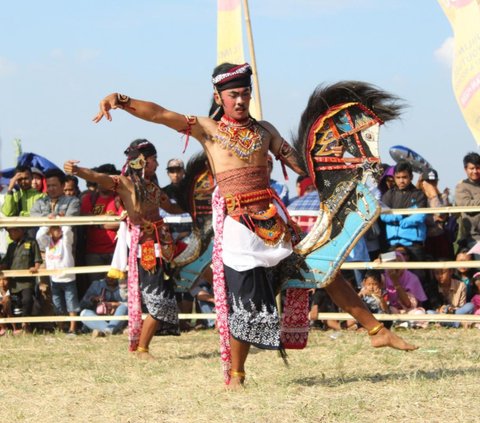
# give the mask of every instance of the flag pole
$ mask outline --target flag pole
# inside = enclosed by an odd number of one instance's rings
[[[257,108],[258,116],[258,120],[262,120],[263,116],[261,106],[261,101],[259,85],[254,48],[253,37],[251,25],[250,17],[249,13],[248,0],[242,0],[245,16],[246,25],[249,48],[252,69],[253,83],[253,92],[255,103]]]

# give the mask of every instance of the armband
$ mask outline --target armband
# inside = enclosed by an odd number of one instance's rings
[[[282,143],[275,157],[277,160],[281,160],[286,158],[292,155],[293,153],[293,149],[291,145],[286,141],[282,139]]]
[[[115,176],[117,175],[113,176],[112,175],[112,179],[114,183],[114,185],[112,191],[116,193],[117,192],[120,180],[119,176]]]
[[[192,128],[197,122],[197,118],[196,116],[184,115],[185,119],[186,119],[187,127],[182,130],[177,131],[185,134],[185,145],[182,154],[185,153],[186,150],[188,146],[188,143]]]

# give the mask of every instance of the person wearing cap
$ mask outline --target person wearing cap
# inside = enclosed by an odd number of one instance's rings
[[[181,193],[180,185],[185,176],[185,168],[183,160],[176,158],[172,158],[167,163],[167,175],[171,183],[161,188],[169,197],[172,202],[177,203]],[[191,221],[187,222],[170,222],[169,225],[170,229],[175,240],[186,238],[191,233],[192,229]],[[177,302],[180,313],[192,313],[194,298],[189,292],[177,292],[176,294]],[[180,329],[185,332],[191,330],[191,326],[189,320],[180,320]],[[179,218],[190,218],[189,213],[183,213]],[[163,211],[162,218],[169,217],[169,214]]]
[[[448,216],[447,214],[428,214],[425,221],[427,228],[427,233],[425,241],[425,253],[432,258],[437,259],[443,257],[453,260],[453,248],[448,238],[444,227]],[[435,208],[449,206],[448,196],[442,195],[438,187],[438,174],[435,169],[429,168],[424,171],[419,178],[416,186],[423,191],[427,198],[428,202],[428,207]]]
[[[175,189],[178,187],[185,176],[185,170],[184,163],[181,159],[173,158],[168,161],[166,171],[167,171],[167,175],[170,180],[170,184],[162,188],[167,194],[170,198],[174,198],[177,194]]]
[[[212,260],[217,317],[225,381],[229,389],[243,385],[245,378],[245,364],[251,344],[266,349],[281,350],[279,320],[275,299],[274,281],[269,277],[269,270],[292,253],[292,239],[298,235],[292,229],[287,212],[274,190],[269,185],[267,158],[269,153],[299,174],[303,173],[293,149],[281,136],[275,127],[267,121],[257,121],[249,115],[252,70],[249,64],[222,63],[215,68],[212,75],[213,97],[209,117],[199,117],[177,113],[152,102],[135,99],[123,94],[111,93],[100,102],[100,109],[93,120],[96,124],[103,119],[111,120],[111,109],[121,109],[138,118],[167,126],[186,135],[186,145],[190,136],[196,138],[204,148],[217,183],[213,198],[213,207],[216,235]],[[330,286],[329,292],[344,310],[351,311],[367,330],[373,331],[371,341],[376,346],[392,346],[402,349],[414,349],[382,326],[362,304],[355,291],[345,292],[346,282],[338,277]]]
[[[471,152],[464,156],[463,163],[465,172],[467,177],[462,181],[456,185],[455,192],[455,204],[458,206],[480,206],[480,154]],[[458,243],[460,247],[472,248],[476,243],[480,241],[480,212],[473,212],[471,213],[462,213],[459,222],[459,236]],[[476,260],[480,259],[479,255],[475,255]]]
[[[38,191],[39,192],[45,192],[46,188],[44,173],[39,169],[35,167],[31,167],[32,177],[32,188]]]
[[[96,172],[90,169],[78,166],[79,161],[71,160],[64,163],[65,172],[96,183],[105,190],[109,190],[118,194],[128,215],[128,228],[130,237],[128,265],[129,350],[136,353],[139,358],[152,359],[149,349],[150,342],[157,332],[167,335],[179,335],[179,323],[173,278],[168,275],[168,263],[174,258],[175,246],[168,228],[159,214],[160,208],[172,213],[182,213],[181,209],[170,201],[168,197],[159,187],[155,172],[158,166],[156,148],[147,139],[137,139],[131,143],[125,151],[127,158],[120,176]],[[114,254],[126,252],[126,245],[119,240]],[[148,314],[142,325],[142,299],[148,311]],[[120,272],[116,272],[116,277],[121,278]],[[122,239],[126,239],[126,234],[122,234]]]
[[[30,211],[33,205],[39,198],[43,198],[45,195],[32,188],[32,174],[30,166],[20,165],[15,168],[14,176],[10,179],[1,212],[7,217],[18,216],[30,216]]]

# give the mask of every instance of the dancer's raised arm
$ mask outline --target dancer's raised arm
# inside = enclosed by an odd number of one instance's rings
[[[204,127],[210,120],[212,126],[214,122],[207,118],[198,118],[171,111],[153,102],[130,98],[129,96],[113,92],[100,101],[99,107],[99,111],[93,120],[96,124],[105,117],[108,121],[112,121],[111,110],[116,109],[122,109],[134,116],[150,122],[161,124],[171,128],[177,131],[184,132],[188,131],[191,135],[200,141],[204,140],[204,135],[205,131]]]

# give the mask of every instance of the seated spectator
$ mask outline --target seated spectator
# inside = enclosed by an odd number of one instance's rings
[[[374,270],[368,270],[365,274],[362,284],[361,289],[358,294],[372,313],[389,313],[388,306],[384,298],[382,276],[381,272]]]
[[[420,314],[424,314],[426,310],[421,307],[427,299],[421,283],[418,277],[412,272],[406,269],[386,269],[384,274],[385,278],[385,286],[390,313],[397,314],[397,313]],[[396,252],[396,262],[406,262],[404,256],[400,253]]]
[[[436,306],[434,310],[429,310],[429,313],[452,314],[464,315],[465,314],[472,314],[474,309],[474,305],[466,300],[467,296],[466,294],[467,290],[465,284],[461,281],[453,277],[453,269],[434,269],[433,272],[435,278],[438,284],[438,294]],[[443,322],[442,326],[459,328],[460,322]],[[444,261],[447,259],[442,259],[438,261]],[[463,326],[467,327],[469,325],[465,324]]]
[[[212,281],[213,277],[211,267],[207,267],[200,277],[199,282],[194,285],[190,291],[191,295],[195,298],[202,313],[210,314],[215,312],[215,298],[214,300]],[[215,320],[211,319],[208,319],[203,322],[197,322],[195,328],[196,330],[215,327]]]
[[[10,292],[8,288],[8,279],[0,277],[0,317],[5,318],[12,317],[11,299]],[[0,325],[0,336],[6,335],[7,325],[2,323]],[[12,324],[15,332],[17,329],[16,324]]]
[[[36,241],[29,236],[25,228],[15,227],[10,227],[7,230],[12,241],[7,248],[7,252],[0,265],[0,270],[28,270],[33,274],[37,273],[42,261],[40,250]],[[9,288],[11,295],[12,303],[15,299],[17,303],[16,308],[21,308],[21,316],[31,316],[34,301],[35,277],[17,277],[9,279]],[[29,324],[23,323],[21,328],[29,331]]]
[[[318,328],[326,330],[330,329],[337,330],[343,329],[341,321],[331,319],[325,320],[318,320],[318,313],[336,313],[340,311],[327,293],[325,289],[321,288],[311,289],[311,306],[309,315],[310,325],[313,328]]]
[[[473,296],[471,301],[473,305],[473,314],[476,315],[480,315],[480,272],[477,272],[477,273],[473,275]],[[479,329],[480,329],[480,323],[476,323],[474,326]]]
[[[105,276],[105,278],[92,282],[82,299],[80,303],[81,311],[80,316],[85,317],[98,316],[98,306],[101,301],[109,302],[109,307],[113,316],[123,316],[128,314],[127,299],[126,289],[120,287],[119,280]],[[121,333],[125,327],[127,322],[122,320],[98,321],[86,321],[81,321],[85,327],[92,331],[92,337],[98,337],[107,336],[113,334]]]
[[[45,251],[46,269],[63,269],[75,266],[72,249],[73,249],[73,233],[70,226],[54,226],[50,227],[40,227],[37,233],[37,239],[39,244]],[[52,299],[55,311],[57,315],[62,315],[77,316],[80,310],[76,283],[74,274],[59,273],[50,277],[51,281],[51,285]],[[70,323],[68,332],[71,336],[76,334],[77,322],[72,320]]]
[[[474,286],[473,281],[473,276],[476,271],[475,269],[467,267],[458,267],[454,272],[453,276],[454,278],[462,281],[466,286],[467,292],[467,302],[469,302],[473,295]],[[473,258],[471,254],[468,254],[468,249],[464,248],[460,249],[456,256],[456,261],[471,261]]]

